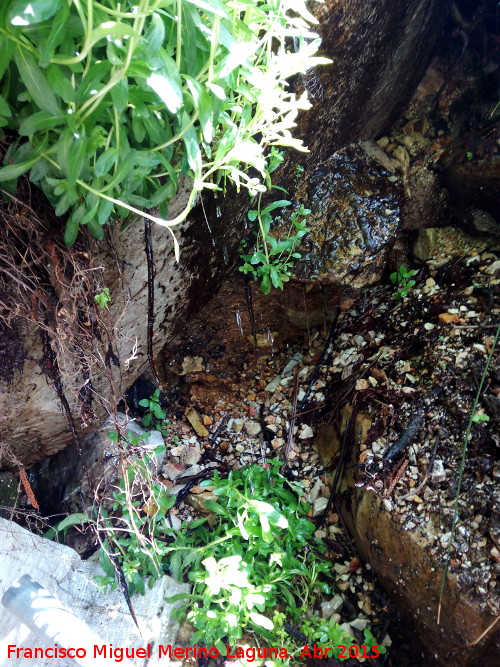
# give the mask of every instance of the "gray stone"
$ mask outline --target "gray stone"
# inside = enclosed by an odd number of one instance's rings
[[[436,248],[437,237],[435,228],[426,228],[419,231],[418,237],[413,247],[413,254],[416,259],[422,262],[424,262],[432,257]]]

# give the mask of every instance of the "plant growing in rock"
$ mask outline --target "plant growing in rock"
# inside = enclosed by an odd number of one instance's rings
[[[68,246],[74,243],[82,225],[101,240],[106,222],[138,215],[170,228],[177,257],[179,248],[172,228],[186,218],[198,194],[206,189],[221,190],[228,181],[254,195],[265,190],[273,146],[288,146],[304,150],[301,141],[291,137],[298,110],[310,108],[306,92],[299,97],[288,87],[287,79],[329,60],[315,56],[319,42],[308,26],[316,21],[302,0],[279,0],[267,3],[244,0],[132,0],[101,2],[94,0],[7,0],[0,5],[0,49],[3,55],[0,65],[0,126],[13,131],[0,173],[2,190],[15,193],[18,178],[29,171],[31,181],[41,187],[59,216],[67,214],[65,237]],[[169,203],[182,183],[190,183],[186,206],[180,214],[169,219]],[[293,36],[301,35],[299,52],[289,49]],[[158,207],[159,216],[148,212]],[[254,176],[245,172],[252,167]]]
[[[391,283],[397,286],[398,290],[395,295],[394,299],[403,299],[407,297],[409,292],[414,286],[416,283],[412,278],[418,271],[411,269],[410,271],[405,265],[401,265],[398,270],[390,275],[390,279]]]
[[[295,262],[302,255],[296,251],[304,235],[310,231],[306,224],[306,219],[311,211],[301,204],[298,209],[291,213],[289,232],[281,241],[271,234],[271,228],[273,221],[272,212],[277,209],[284,209],[292,204],[287,200],[278,200],[261,209],[261,195],[259,194],[257,202],[257,208],[248,212],[249,221],[258,221],[258,229],[256,233],[253,252],[240,255],[244,263],[238,269],[246,275],[251,275],[254,280],[260,280],[260,286],[263,294],[269,294],[272,287],[283,289],[284,283],[290,280],[291,271]]]

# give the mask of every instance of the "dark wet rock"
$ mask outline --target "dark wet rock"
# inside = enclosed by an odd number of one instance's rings
[[[474,227],[474,209],[478,209],[490,215],[496,222],[500,224],[500,154],[494,142],[487,147],[482,148],[487,151],[484,155],[478,154],[470,149],[474,144],[471,137],[454,146],[441,157],[441,166],[443,167],[442,182],[450,191],[455,213],[458,219],[468,226]]]
[[[402,194],[400,179],[377,159],[366,151],[362,145],[352,145],[335,154],[316,168],[296,193],[297,200],[312,210],[307,219],[307,225],[311,230],[303,244],[303,257],[295,266],[294,277],[303,281],[318,281],[325,284],[338,283],[358,288],[375,283],[381,278],[390,248],[399,225]]]
[[[447,191],[442,187],[438,175],[433,171],[421,165],[410,167],[408,177],[408,193],[402,210],[401,221],[401,231],[412,231],[427,227],[439,227],[450,223],[449,197]]]

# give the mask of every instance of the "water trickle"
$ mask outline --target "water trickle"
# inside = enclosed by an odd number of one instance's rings
[[[219,218],[220,218],[222,214],[221,213],[221,209],[219,205],[217,203],[216,208],[216,217]]]
[[[253,306],[250,280],[246,275],[245,280],[245,295],[247,306],[250,322],[251,328],[251,332],[254,340],[254,344],[257,348],[257,336]]]
[[[244,332],[243,330],[241,317],[239,311],[236,311],[236,321],[240,335],[243,336],[244,336]]]
[[[271,358],[272,357],[274,357],[274,339],[271,331],[269,327],[265,330],[267,340],[269,341],[270,345]]]
[[[229,264],[229,255],[227,246],[224,242],[223,247],[223,256],[224,264],[227,265]]]

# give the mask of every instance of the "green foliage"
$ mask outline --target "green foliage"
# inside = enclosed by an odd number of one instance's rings
[[[487,422],[491,419],[490,418],[487,414],[481,413],[477,413],[472,416],[471,421],[475,423],[482,423]]]
[[[177,529],[170,527],[168,513],[176,498],[151,474],[155,458],[165,450],[159,448],[129,458],[126,472],[114,494],[111,514],[101,510],[98,522],[83,515],[71,515],[55,526],[52,535],[77,523],[90,522],[96,526],[98,535],[105,533],[110,542],[102,540],[98,559],[105,574],[96,579],[104,589],[117,587],[115,570],[109,556],[109,543],[124,574],[130,593],[144,593],[146,583],[151,587],[157,578],[168,572],[178,581],[188,580],[192,585],[192,593],[172,596],[169,601],[184,601],[176,615],[190,621],[196,629],[191,642],[218,647],[222,652],[226,643],[236,646],[244,631],[254,632],[269,646],[287,646],[290,656],[299,655],[304,646],[285,632],[284,625],[289,623],[300,629],[310,643],[328,646],[356,643],[345,627],[309,614],[322,597],[332,594],[331,564],[320,557],[325,548],[314,537],[315,526],[306,516],[308,506],[301,503],[302,485],[285,479],[279,472],[280,462],[272,459],[266,468],[256,465],[233,471],[223,480],[216,471],[213,478],[202,483],[214,497],[203,502],[214,515],[198,519]],[[371,633],[369,643],[376,643]]]
[[[198,193],[205,189],[224,189],[226,180],[255,194],[265,190],[274,146],[290,146],[305,151],[302,143],[291,136],[298,110],[310,108],[306,93],[298,97],[287,87],[287,78],[329,61],[315,56],[320,41],[308,29],[315,20],[301,0],[274,0],[268,3],[252,0],[108,0],[5,0],[0,7],[0,123],[19,135],[7,150],[0,172],[1,188],[14,193],[19,176],[29,171],[31,181],[43,189],[58,215],[68,214],[64,240],[72,246],[82,225],[97,239],[103,238],[103,226],[112,219],[141,215],[170,228],[177,257],[179,246],[171,228],[186,218]],[[169,202],[186,179],[191,185],[186,208],[173,219],[168,219]],[[297,33],[303,37],[297,54],[288,48]],[[159,217],[147,211],[158,207]],[[253,177],[245,172],[252,167]]]
[[[390,281],[399,288],[395,295],[394,299],[402,299],[406,298],[409,292],[414,286],[416,283],[412,278],[418,271],[411,269],[410,271],[405,265],[401,265],[398,270],[390,275]]]
[[[148,409],[142,419],[142,422],[145,428],[152,426],[155,430],[160,431],[165,437],[168,432],[165,427],[168,425],[165,421],[168,414],[161,408],[160,401],[160,389],[156,389],[149,399],[143,399],[139,401],[139,405]]]
[[[100,308],[104,309],[108,307],[112,300],[110,294],[110,290],[106,287],[99,293],[94,296],[94,300]]]
[[[257,220],[258,225],[253,252],[248,254],[242,254],[241,258],[244,263],[238,268],[246,275],[251,275],[253,279],[261,281],[261,289],[264,294],[269,294],[272,286],[282,290],[285,282],[289,281],[292,269],[296,259],[300,258],[301,254],[296,250],[301,241],[302,237],[310,231],[306,226],[305,220],[311,211],[301,204],[299,208],[291,213],[289,230],[284,239],[280,240],[274,237],[270,232],[273,221],[272,212],[277,209],[282,209],[291,205],[289,200],[278,200],[261,209],[261,195],[258,195],[258,209],[248,211],[248,217],[251,222]]]
[[[304,622],[301,627],[301,631],[308,639],[309,643],[315,643],[320,648],[332,648],[333,657],[338,657],[340,652],[339,645],[348,645],[354,643],[352,635],[343,628],[333,619],[327,620],[313,615],[312,618]]]

